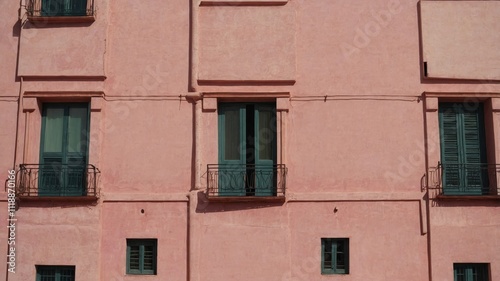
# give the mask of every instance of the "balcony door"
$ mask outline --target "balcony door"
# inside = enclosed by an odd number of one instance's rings
[[[439,115],[441,142],[441,160],[443,167],[443,193],[446,195],[479,195],[488,193],[489,182],[488,179],[488,167],[486,159],[486,152],[484,122],[483,103],[468,104],[462,103],[439,103]]]
[[[218,107],[219,139],[219,162],[218,187],[220,196],[276,196],[276,112],[274,103],[220,103]]]
[[[48,103],[43,105],[40,159],[39,196],[82,196],[86,194],[85,190],[88,139],[89,119],[88,103]]]

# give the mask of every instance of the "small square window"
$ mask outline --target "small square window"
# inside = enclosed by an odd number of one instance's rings
[[[156,275],[157,263],[157,239],[127,239],[127,249],[126,272],[127,274],[150,275]]]
[[[75,281],[75,266],[56,266],[40,265],[36,265],[36,281],[44,281],[48,280],[53,281]]]
[[[349,274],[349,238],[321,238],[321,274]]]
[[[489,264],[485,263],[454,263],[454,281],[489,281]]]

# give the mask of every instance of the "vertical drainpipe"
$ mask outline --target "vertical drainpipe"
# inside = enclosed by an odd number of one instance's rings
[[[189,86],[188,92],[197,92],[197,84],[198,62],[198,22],[199,0],[190,0],[190,25],[189,32],[190,36],[189,45],[189,60],[190,64],[189,75]]]
[[[22,97],[23,93],[23,81],[24,77],[19,75],[19,73],[16,73],[20,80],[20,84],[18,98],[18,108],[16,124],[15,145],[14,149],[14,153],[13,170],[19,162],[18,161],[19,150],[20,150],[18,146],[19,142],[19,138],[20,122],[23,109],[22,103],[23,101]],[[20,53],[22,35],[23,19],[23,15],[24,17],[23,11],[26,12],[25,7],[27,6],[23,5],[23,0],[20,0],[20,5],[18,19],[20,23],[18,38],[17,53],[17,67],[19,67]],[[26,138],[26,134],[24,137]]]
[[[187,220],[188,228],[187,251],[187,281],[199,281],[199,246],[196,228],[198,224],[196,219],[196,211],[198,200],[198,193],[201,188],[201,140],[201,94],[197,92],[198,52],[198,31],[197,20],[199,0],[190,0],[189,5],[190,12],[189,19],[189,33],[190,37],[189,44],[189,62],[190,66],[188,76],[189,81],[188,90],[191,93],[186,96],[187,100],[193,103],[193,124],[194,128],[193,133],[193,155],[192,164],[194,168],[193,174],[192,185],[189,195],[188,212]]]
[[[18,108],[17,112],[16,129],[15,139],[14,158],[13,169],[15,169],[16,165],[20,163],[20,161],[18,161],[20,151],[19,146],[20,125],[23,108],[22,101],[23,103],[23,97],[22,99],[23,91],[23,81],[24,77],[20,76],[20,82],[18,100]],[[23,160],[25,159],[26,155],[23,155]],[[26,142],[26,139],[23,141]],[[25,148],[25,145],[22,146]],[[26,138],[26,134],[25,137]]]
[[[189,94],[185,97],[193,104],[193,141],[194,143],[192,152],[193,154],[192,164],[194,169],[191,189],[189,193],[188,220],[187,225],[188,223],[187,256],[187,263],[188,270],[187,275],[189,281],[199,281],[199,239],[197,230],[199,225],[196,213],[198,202],[198,192],[202,189],[201,180],[202,173],[201,158],[201,117],[202,113],[201,96],[198,92],[197,94]]]

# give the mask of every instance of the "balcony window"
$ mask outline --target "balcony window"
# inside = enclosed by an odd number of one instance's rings
[[[42,16],[82,16],[86,15],[87,0],[42,0],[42,7],[41,12]]]
[[[77,103],[55,104],[49,103],[43,105],[42,120],[41,147],[40,160],[41,163],[39,181],[39,196],[81,196],[85,195],[85,187],[87,159],[87,155],[89,119],[88,103]]]
[[[454,281],[490,281],[489,274],[489,264],[485,263],[454,263]]]
[[[277,138],[276,107],[274,103],[219,103],[218,108],[218,154],[219,164],[208,165],[209,184],[209,195],[238,197],[247,196],[271,197],[284,194],[284,188],[286,168],[283,164],[277,164]]]
[[[39,163],[33,164],[24,163],[20,165],[17,189],[17,196],[26,199],[33,197],[41,198],[46,197],[52,198],[57,197],[86,197],[90,200],[97,198],[97,183],[100,172],[98,168],[88,162],[89,122],[89,103],[45,103],[42,108],[41,137]]]
[[[483,107],[482,103],[467,104],[463,103],[439,103],[439,110],[440,137],[441,147],[442,191],[443,195],[483,195],[490,194],[494,187],[490,187],[490,182],[494,182],[493,178],[496,174],[494,165],[488,165],[487,161]]]
[[[28,18],[32,21],[42,21],[46,23],[55,22],[69,22],[92,21],[94,20],[94,0],[28,0],[27,3]]]
[[[36,274],[36,281],[44,281],[48,280],[53,281],[75,281],[75,266],[55,266],[37,265],[36,268],[37,273]]]

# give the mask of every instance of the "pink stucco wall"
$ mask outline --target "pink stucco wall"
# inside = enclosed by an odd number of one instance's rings
[[[492,280],[500,279],[500,224],[499,199],[478,201],[434,201],[425,191],[428,171],[440,161],[438,101],[484,101],[488,113],[488,159],[500,159],[500,86],[497,80],[449,80],[422,76],[426,48],[439,47],[426,37],[425,27],[432,26],[422,14],[423,0],[375,0],[333,1],[312,0],[194,1],[176,0],[164,1],[96,0],[96,21],[83,24],[31,24],[21,10],[23,25],[18,22],[19,1],[0,2],[0,127],[0,177],[6,179],[8,170],[23,163],[39,163],[41,124],[41,111],[45,102],[85,101],[91,105],[89,161],[101,170],[97,202],[19,202],[17,213],[17,273],[6,275],[6,266],[0,266],[0,276],[8,281],[35,280],[35,265],[76,265],[76,280],[185,280],[196,281],[229,280],[303,281],[310,280],[412,280],[453,281],[453,262],[489,262]],[[286,201],[209,202],[204,193],[207,183],[206,165],[218,163],[218,101],[277,102],[278,163],[287,165]],[[125,274],[126,238],[158,238],[158,275],[139,277]],[[350,238],[350,274],[342,276],[320,275],[320,255],[321,237]],[[0,221],[6,221],[7,193],[0,191]],[[0,253],[7,253],[7,230],[0,226]],[[451,60],[445,70],[460,68],[463,62]],[[472,6],[485,1],[460,1]],[[490,53],[498,60],[497,44]],[[22,94],[18,120],[18,96]],[[474,64],[485,66],[480,57]],[[448,27],[440,21],[444,34]]]

